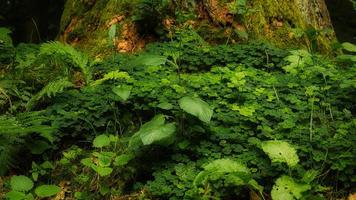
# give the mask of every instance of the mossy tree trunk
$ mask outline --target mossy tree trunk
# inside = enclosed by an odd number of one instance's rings
[[[335,41],[335,36],[326,5],[324,0],[256,0],[252,1],[242,0],[177,0],[173,1],[157,0],[67,0],[62,17],[60,37],[62,41],[76,45],[96,55],[105,53],[113,49],[123,52],[130,52],[142,48],[147,42],[172,37],[177,30],[188,29],[195,31],[208,42],[217,43],[235,43],[253,40],[261,40],[273,43],[278,46],[299,47],[328,51],[331,43]],[[110,31],[112,38],[108,37]]]

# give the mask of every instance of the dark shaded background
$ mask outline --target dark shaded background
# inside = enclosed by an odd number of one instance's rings
[[[61,15],[63,11],[65,0],[0,0],[0,26],[9,27],[13,32],[12,36],[15,44],[22,42],[30,42],[37,43],[49,40],[55,39],[57,35],[59,30],[59,26]]]

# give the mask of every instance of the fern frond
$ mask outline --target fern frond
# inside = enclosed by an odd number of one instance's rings
[[[53,134],[57,128],[49,125],[43,125],[50,120],[45,116],[44,116],[42,111],[37,111],[35,112],[29,112],[23,113],[17,116],[10,116],[4,115],[0,116],[0,176],[5,174],[8,169],[12,167],[15,163],[15,159],[17,152],[21,149],[23,145],[26,141],[25,139],[27,135],[34,133],[38,134],[52,143],[54,141]]]
[[[75,67],[79,68],[84,75],[87,83],[91,80],[91,68],[89,64],[89,58],[87,55],[80,52],[76,50],[71,46],[66,44],[63,44],[57,41],[54,42],[50,42],[42,44],[40,48],[40,54],[38,55],[52,56],[56,57],[60,56],[65,58]]]
[[[97,80],[92,83],[93,86],[102,84],[104,82],[108,80],[127,80],[125,81],[131,80],[131,78],[127,72],[120,72],[117,70],[115,71],[113,71],[108,73],[103,76],[103,78]]]
[[[16,146],[10,145],[2,145],[0,142],[0,176],[4,176],[9,169],[13,166],[14,166],[14,157],[16,157],[17,150]]]
[[[44,97],[49,97],[49,98],[53,97],[58,94],[64,91],[67,88],[72,87],[75,85],[71,82],[67,80],[69,79],[65,78],[63,78],[51,82],[47,84],[44,88],[30,99],[26,106],[29,111],[33,106],[37,102]]]

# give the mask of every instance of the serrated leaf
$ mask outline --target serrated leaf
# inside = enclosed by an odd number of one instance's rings
[[[275,184],[272,189],[271,194],[273,200],[291,200],[300,199],[303,197],[303,193],[311,189],[311,186],[307,184],[303,184],[295,182],[292,177],[286,176],[282,176],[276,180]]]
[[[37,187],[35,190],[35,194],[40,197],[42,198],[54,196],[55,195],[61,191],[61,188],[55,185],[44,185]]]
[[[199,118],[200,120],[204,122],[209,123],[213,114],[213,111],[208,104],[204,101],[198,98],[194,97],[184,97],[179,100],[179,107],[188,113]]]
[[[21,200],[25,199],[26,195],[25,193],[17,191],[11,191],[7,193],[6,193],[5,197],[7,198],[5,199],[14,200]]]
[[[130,154],[124,154],[117,156],[114,161],[114,165],[119,166],[125,166],[128,162],[134,158],[134,156]]]
[[[10,183],[12,190],[19,191],[28,191],[32,189],[34,184],[32,180],[29,178],[25,176],[12,176],[11,179]]]
[[[81,162],[84,166],[88,167],[92,167],[94,164],[90,158],[84,158],[86,159],[82,159]]]
[[[115,94],[119,96],[123,101],[126,101],[129,97],[131,93],[132,87],[127,85],[121,85],[114,87],[112,90]]]
[[[96,137],[93,141],[93,146],[97,148],[100,148],[110,145],[110,139],[107,135],[101,134],[103,135],[96,136]]]
[[[272,161],[272,162],[283,163],[287,163],[288,166],[292,167],[298,164],[299,160],[299,158],[297,154],[295,149],[288,143],[283,141],[265,141],[267,142],[262,142],[261,147],[262,145],[262,150],[267,154]]]
[[[92,168],[92,169],[98,173],[99,175],[103,177],[103,176],[107,176],[111,174],[113,170],[113,169],[109,167],[105,167],[97,166],[93,165]]]

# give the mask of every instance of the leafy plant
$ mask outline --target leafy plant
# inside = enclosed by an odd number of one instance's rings
[[[271,194],[273,200],[287,200],[302,199],[303,195],[303,193],[311,189],[310,185],[295,182],[292,177],[286,176],[282,176],[276,180],[276,184],[273,187]]]
[[[282,141],[266,141],[261,144],[261,145],[264,152],[269,156],[273,163],[274,162],[282,162],[286,163],[289,167],[293,167],[297,165],[299,161],[299,158],[295,150],[289,143]]]
[[[207,103],[198,98],[192,97],[184,97],[179,100],[179,104],[182,109],[188,113],[193,115],[197,117],[202,121],[207,123],[210,122],[211,118],[213,114],[213,111]]]

